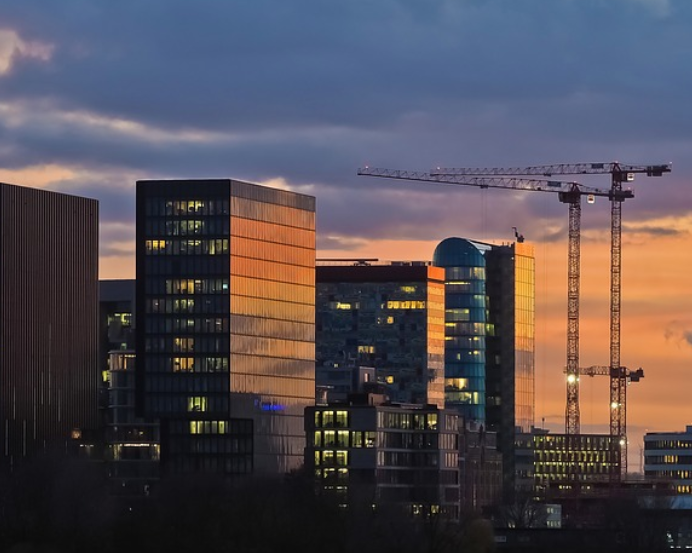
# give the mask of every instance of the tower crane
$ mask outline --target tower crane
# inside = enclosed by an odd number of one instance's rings
[[[438,168],[430,172],[436,176],[462,176],[539,175],[545,177],[551,177],[555,175],[584,175],[611,174],[611,271],[610,294],[610,365],[607,373],[610,377],[610,435],[619,438],[621,450],[621,474],[627,474],[627,463],[626,389],[629,381],[636,381],[644,374],[633,373],[637,376],[636,380],[632,378],[632,373],[620,365],[621,265],[621,226],[622,204],[625,198],[621,193],[623,182],[634,181],[634,174],[644,174],[651,177],[659,177],[671,171],[671,164],[625,164],[617,162],[597,163],[571,163],[502,168]],[[568,434],[572,431],[579,432],[578,407],[569,404],[578,400],[578,395],[570,394],[568,382],[566,428]],[[567,374],[568,381],[573,374],[568,367]]]
[[[633,191],[621,188],[608,190],[599,189],[572,182],[494,176],[476,176],[472,173],[464,174],[465,169],[443,170],[428,173],[365,167],[358,170],[358,175],[362,175],[395,179],[421,181],[443,184],[474,186],[482,188],[494,188],[536,191],[557,192],[559,201],[569,205],[568,299],[567,364],[566,362],[567,383],[566,432],[569,436],[579,434],[580,427],[579,404],[579,303],[581,195],[606,197],[617,203],[633,197]],[[551,176],[544,173],[535,172],[536,175]]]

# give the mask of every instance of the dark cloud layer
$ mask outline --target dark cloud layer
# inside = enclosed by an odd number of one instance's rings
[[[25,1],[0,4],[0,28],[16,33],[25,44],[38,43],[52,47],[49,61],[17,51],[0,83],[0,164],[9,170],[50,163],[80,168],[84,174],[103,176],[55,183],[51,187],[102,199],[102,216],[106,222],[126,222],[134,217],[132,175],[140,178],[230,177],[256,182],[280,178],[293,187],[308,186],[317,199],[321,246],[368,238],[437,239],[464,231],[468,236],[487,228],[502,236],[512,224],[529,230],[541,225],[541,240],[565,239],[566,206],[539,194],[490,193],[358,177],[355,170],[363,164],[424,171],[436,165],[522,165],[581,161],[674,162],[675,172],[653,191],[643,190],[627,205],[627,223],[687,212],[682,187],[692,172],[687,156],[692,140],[692,74],[687,67],[692,56],[692,4],[686,0],[551,0],[483,0],[415,2],[404,0],[329,2],[316,0],[235,2],[166,0],[108,2],[104,0]],[[609,212],[602,208],[598,215],[584,216],[584,228],[604,228]],[[668,230],[652,224],[637,232],[660,233]],[[594,185],[608,187],[607,175]]]

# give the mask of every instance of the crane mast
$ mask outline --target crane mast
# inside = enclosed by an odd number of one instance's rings
[[[628,371],[620,366],[621,266],[622,203],[627,196],[623,195],[622,184],[633,180],[635,174],[657,177],[671,171],[671,164],[660,164],[638,165],[610,162],[606,163],[571,163],[508,168],[438,168],[430,172],[435,175],[469,176],[482,175],[540,175],[546,177],[556,175],[584,175],[611,174],[611,270],[610,293],[610,435],[619,440],[621,474],[627,474],[627,432],[626,417],[627,413],[626,388],[631,379]],[[573,245],[572,229],[570,225],[570,244],[568,286],[568,346],[566,427],[567,434],[579,432],[578,382],[579,370],[569,366],[573,358],[572,347],[578,347],[578,323],[573,322],[574,310],[572,303],[575,292],[578,303],[578,268],[573,268]],[[576,293],[572,280],[577,274]],[[574,380],[574,389],[570,384],[570,380]]]
[[[615,192],[586,186],[578,183],[536,179],[511,178],[466,175],[460,172],[456,174],[446,173],[431,173],[375,168],[364,168],[357,171],[359,175],[405,180],[411,180],[447,184],[519,190],[556,192],[560,201],[569,205],[568,301],[567,382],[566,433],[572,435],[579,434],[580,426],[579,403],[579,307],[581,195],[612,197]],[[633,196],[631,191],[618,191],[617,194],[623,198]]]

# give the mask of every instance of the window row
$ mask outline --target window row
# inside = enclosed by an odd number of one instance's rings
[[[231,294],[239,296],[259,297],[274,300],[283,300],[297,303],[314,304],[315,300],[315,290],[314,285],[305,285],[254,278],[250,278],[239,276],[234,276],[230,283]]]
[[[168,219],[148,217],[145,222],[145,236],[150,237],[193,236],[228,236],[230,232],[230,219],[227,217],[208,217],[204,219]]]
[[[403,413],[384,411],[378,412],[378,426],[383,428],[398,429],[436,430],[438,427],[438,413]]]
[[[145,352],[161,353],[166,352],[186,353],[190,352],[229,353],[229,337],[209,337],[205,336],[185,337],[168,337],[147,337],[145,340]]]
[[[314,229],[290,228],[285,226],[267,222],[240,218],[233,218],[231,228],[231,235],[234,237],[245,237],[267,242],[274,242],[291,245],[315,250],[316,234]]]
[[[314,324],[315,318],[314,306],[283,301],[268,300],[260,298],[251,298],[239,296],[233,298],[232,305],[232,311],[234,315],[241,315],[284,320],[305,323]]]
[[[209,294],[229,294],[229,278],[186,279],[181,277],[176,279],[169,279],[158,281],[159,287],[153,286],[151,290],[146,290],[147,294],[165,293],[169,295],[186,295]],[[155,289],[160,287],[164,290]],[[156,281],[152,284],[158,283]]]
[[[377,454],[377,466],[384,466],[413,467],[438,467],[440,459],[438,453],[424,453],[405,451],[397,452],[380,450]]]
[[[146,255],[225,255],[229,254],[229,239],[155,239],[155,240],[145,240],[145,249]]]
[[[314,413],[314,422],[316,428],[327,428],[340,427],[344,428],[349,426],[349,412],[345,410],[340,410],[334,411],[330,410],[322,411],[316,410]]]
[[[325,466],[348,466],[348,456],[349,452],[345,450],[316,450],[314,453],[314,461],[316,467]]]
[[[145,319],[145,332],[148,334],[168,334],[172,333],[195,334],[227,334],[229,331],[229,317],[197,317],[177,318],[154,316],[150,316]]]
[[[309,286],[314,286],[315,282],[315,267],[309,264],[304,266],[284,264],[260,259],[255,259],[247,257],[241,257],[234,255],[231,261],[230,271],[232,275],[271,280],[299,284]]]
[[[149,198],[145,200],[145,212],[147,216],[178,216],[211,215],[230,215],[229,199],[198,199],[172,200],[157,198]]]
[[[304,402],[314,401],[315,390],[314,379],[307,375],[303,378],[297,378],[292,374],[287,374],[283,372],[279,374],[256,374],[242,373],[242,368],[233,363],[233,369],[230,374],[231,388],[234,392],[253,394],[263,394],[267,396],[281,396],[282,403],[271,407],[270,411],[280,411],[284,409],[285,400],[289,398],[299,398]],[[268,358],[257,357],[258,361]]]
[[[219,423],[223,423],[224,432],[217,432],[215,433],[231,434],[246,439],[251,440],[253,429],[252,421],[248,419],[231,419],[227,420],[215,421],[219,428]],[[191,426],[190,422],[212,422],[210,421],[195,421],[173,420],[169,422],[170,435],[186,435],[190,433]]]
[[[251,453],[230,454],[220,450],[217,456],[206,454],[189,454],[190,445],[180,444],[174,441],[171,445],[171,455],[167,463],[170,471],[174,474],[208,473],[218,474],[222,473],[230,475],[244,475],[253,473],[253,462]]]
[[[314,360],[315,356],[315,347],[314,342],[304,342],[257,336],[246,336],[233,333],[231,336],[231,348],[234,353],[241,354],[278,357],[288,359]]]
[[[145,390],[152,395],[148,397],[166,396],[168,402],[172,405],[171,409],[180,413],[185,412],[187,399],[192,394],[207,397],[209,410],[218,411],[228,410],[228,398],[229,382],[228,373],[209,373],[205,374],[193,373],[174,373],[170,371],[156,370],[160,367],[170,366],[170,360],[163,356],[151,356],[153,363],[147,363],[147,369],[152,368],[152,372],[147,372],[145,379]],[[163,360],[159,365],[158,360]]]
[[[288,227],[315,229],[315,212],[313,211],[251,200],[235,196],[231,198],[231,214],[233,218],[244,218],[252,220],[266,221],[279,224]]]
[[[147,359],[147,372],[151,373],[156,372],[191,372],[198,373],[221,372],[228,372],[229,364],[228,356],[191,356],[154,356]]]
[[[315,250],[312,248],[298,247],[286,244],[245,238],[241,237],[233,237],[232,242],[232,248],[234,256],[253,258],[280,263],[311,267],[315,266]]]
[[[230,256],[226,255],[195,255],[187,254],[178,256],[161,256],[147,255],[144,259],[144,267],[147,277],[159,276],[166,277],[176,277],[187,276],[191,277],[212,275],[225,276],[229,274]],[[152,283],[151,288],[157,288]]]
[[[235,334],[254,336],[262,336],[289,340],[306,341],[314,342],[315,338],[315,329],[314,325],[307,323],[303,323],[287,320],[278,320],[244,316],[241,316],[233,314],[231,320],[231,332]]]
[[[145,300],[145,309],[147,314],[207,313],[228,313],[229,309],[229,296],[209,296],[202,298],[183,298],[179,299],[163,298],[153,298]]]
[[[313,438],[313,446],[316,448],[371,448],[375,447],[377,443],[376,439],[377,433],[374,431],[323,430],[325,431],[315,431]]]
[[[270,379],[273,377],[298,379],[306,384],[301,384],[301,386],[307,386],[307,389],[312,389],[313,400],[314,398],[314,360],[285,359],[278,357],[262,357],[254,355],[240,355],[232,352],[231,357],[232,376],[244,374],[247,375],[267,375]],[[295,397],[303,397],[302,391]]]

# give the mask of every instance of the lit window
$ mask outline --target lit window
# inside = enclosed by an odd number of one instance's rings
[[[207,398],[203,396],[194,396],[188,398],[188,411],[193,412],[200,412],[207,411]]]

